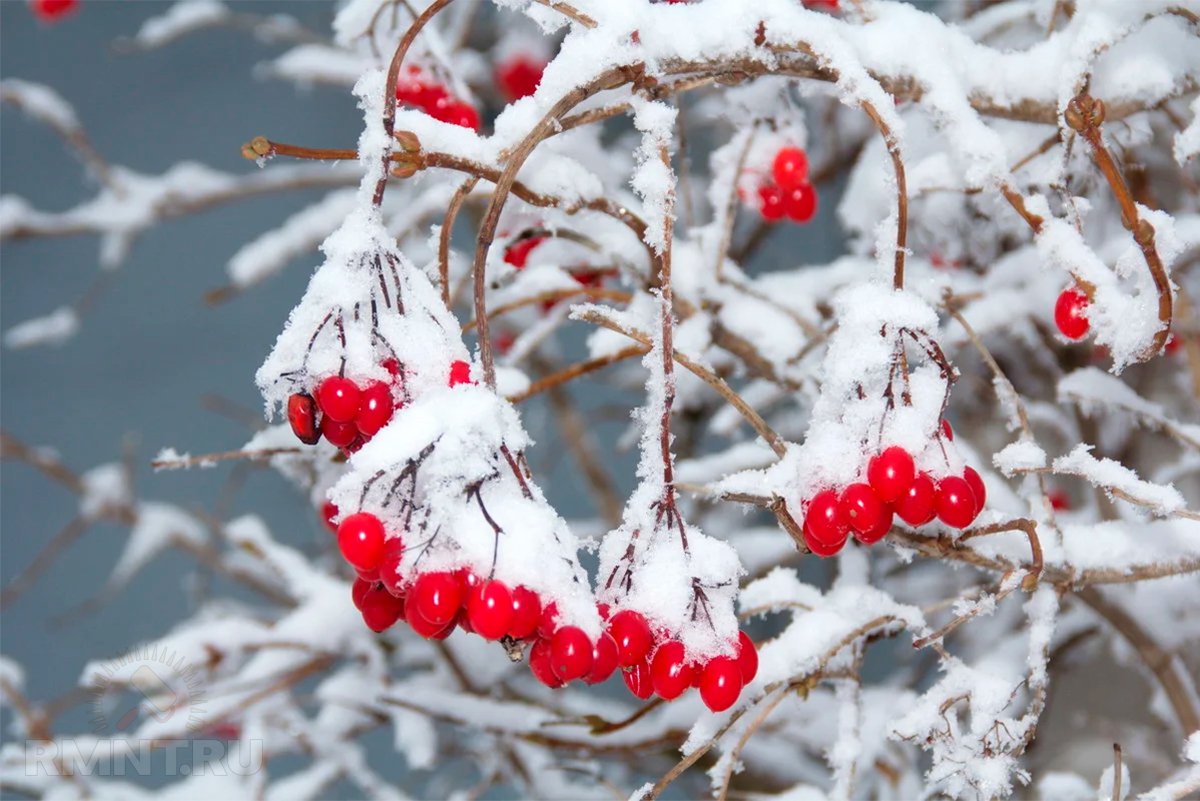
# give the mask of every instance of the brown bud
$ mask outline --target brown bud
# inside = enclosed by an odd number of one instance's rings
[[[260,136],[254,138],[249,144],[250,148],[259,156],[267,156],[271,154],[273,150],[270,142],[264,137]]]
[[[248,143],[241,146],[241,155],[246,159],[255,161],[259,156]]]
[[[416,160],[400,159],[394,162],[390,170],[390,174],[394,177],[403,179],[410,177],[420,169],[420,165]]]
[[[420,140],[414,132],[400,130],[394,132],[394,137],[405,152],[415,153],[420,151],[421,147]]]

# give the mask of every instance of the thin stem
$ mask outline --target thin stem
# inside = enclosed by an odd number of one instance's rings
[[[906,173],[898,141],[892,131],[871,103],[863,101],[862,106],[865,113],[869,116],[881,133],[893,164],[897,189],[897,223],[896,248],[894,256],[894,269],[893,286],[895,290],[903,290],[908,220],[908,207]]]

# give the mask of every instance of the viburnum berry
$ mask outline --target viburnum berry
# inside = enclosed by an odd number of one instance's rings
[[[684,646],[680,641],[671,640],[661,644],[655,652],[650,663],[651,679],[655,693],[665,700],[670,701],[682,695],[692,684],[696,669],[687,663]]]
[[[634,696],[641,700],[647,700],[653,695],[654,690],[649,663],[645,659],[622,671],[622,677],[627,687]]]
[[[885,503],[893,503],[903,495],[911,485],[916,475],[913,459],[902,447],[892,446],[875,456],[869,461],[867,469],[867,480],[877,497]]]
[[[480,117],[475,108],[467,103],[462,101],[450,104],[441,120],[448,123],[477,131],[480,126]]]
[[[954,432],[948,420],[942,419],[940,425],[941,433],[947,440],[952,441],[954,440]]]
[[[378,567],[367,570],[356,569],[356,575],[360,578],[369,582],[374,585],[380,583]]]
[[[339,513],[338,507],[330,501],[325,501],[322,506],[322,518],[325,524],[330,530],[336,534],[338,527],[334,521]]]
[[[403,580],[399,572],[399,568],[404,554],[404,543],[401,537],[393,537],[385,541],[384,553],[379,566],[380,580],[386,590],[397,597],[404,594]]]
[[[536,91],[546,66],[546,62],[525,54],[519,54],[501,63],[496,70],[496,82],[502,93],[509,102],[531,95]]]
[[[739,631],[736,660],[741,672],[743,685],[749,684],[757,676],[758,664],[758,654],[754,643],[744,631]]]
[[[896,501],[893,507],[896,514],[909,525],[920,526],[929,523],[936,515],[936,488],[934,483],[928,475],[920,473],[915,478],[903,496]]]
[[[361,393],[360,406],[354,421],[357,430],[365,437],[372,437],[389,421],[393,413],[394,405],[390,387],[380,382],[372,382]]]
[[[417,609],[412,592],[406,597],[405,610],[405,620],[415,633],[427,639],[434,638],[442,639],[439,635],[448,627],[453,628],[454,623],[453,619],[448,625],[428,621]]]
[[[784,193],[779,187],[773,184],[764,184],[758,188],[759,204],[759,212],[766,221],[780,221],[785,216],[784,199]]]
[[[529,257],[533,250],[545,240],[545,236],[528,236],[515,241],[505,250],[504,262],[513,266],[518,270],[525,268]]]
[[[1069,339],[1078,340],[1082,338],[1088,333],[1090,326],[1087,312],[1090,302],[1086,294],[1078,289],[1072,287],[1062,291],[1055,304],[1054,317],[1055,323],[1060,332]]]
[[[964,479],[956,476],[947,476],[937,483],[936,504],[937,517],[944,523],[955,528],[966,528],[974,518],[977,503],[969,485]]]
[[[31,0],[30,4],[35,16],[44,21],[49,22],[56,21],[77,9],[78,0]]]
[[[773,176],[776,184],[785,191],[807,184],[809,166],[807,156],[804,150],[797,147],[782,147],[776,154],[773,164]]]
[[[550,688],[562,687],[565,682],[556,675],[552,667],[551,645],[549,640],[539,639],[534,644],[529,652],[528,658],[530,670],[538,681]]]
[[[508,633],[511,626],[514,612],[512,596],[507,586],[500,581],[490,580],[482,582],[471,591],[466,604],[467,616],[473,631],[488,640],[496,640]]]
[[[630,610],[623,610],[613,615],[609,625],[609,631],[614,639],[618,653],[618,660],[621,667],[631,667],[645,659],[653,644],[653,637],[648,623],[640,613]]]
[[[596,641],[593,647],[592,660],[592,667],[584,679],[585,684],[593,685],[601,683],[607,680],[617,668],[618,655],[616,642],[609,633],[604,632]]]
[[[977,516],[985,507],[987,498],[986,487],[980,475],[974,468],[967,466],[964,470],[963,478],[971,489],[974,498],[976,502],[973,517]]]
[[[794,222],[805,223],[811,220],[815,215],[817,208],[817,195],[815,189],[809,184],[805,183],[784,192],[783,205],[786,216]]]
[[[410,601],[420,615],[432,624],[443,626],[452,622],[462,605],[463,597],[463,587],[459,577],[447,572],[431,572],[420,575],[410,592]]]
[[[364,595],[375,586],[374,583],[360,577],[356,577],[352,583],[351,588],[351,598],[354,606],[361,611]]]
[[[551,650],[551,665],[555,675],[566,682],[585,677],[590,671],[593,664],[593,644],[582,630],[574,626],[565,626],[558,629],[550,640]]]
[[[830,556],[838,552],[845,543],[848,535],[849,526],[841,512],[837,494],[831,490],[823,490],[815,495],[810,502],[803,526],[804,541],[811,551],[820,556]]]
[[[362,599],[360,610],[364,621],[371,630],[378,633],[384,631],[398,621],[405,614],[405,602],[403,598],[393,596],[382,587],[376,586],[367,591]]]
[[[339,548],[344,559],[359,571],[369,571],[377,569],[383,558],[385,547],[385,530],[378,518],[368,513],[360,512],[348,516],[339,525],[337,535]]]
[[[876,495],[870,485],[863,483],[852,483],[843,490],[839,498],[838,507],[841,518],[856,532],[860,534],[876,530],[888,511],[883,503]]]
[[[891,507],[884,505],[881,513],[875,520],[873,525],[863,531],[855,531],[854,535],[857,540],[866,545],[872,544],[883,538],[890,530],[894,521],[894,512]]]
[[[605,603],[597,603],[597,612],[603,622],[609,619],[611,612],[611,608],[609,604]]]
[[[320,383],[317,389],[316,399],[322,411],[328,418],[341,423],[351,423],[359,412],[361,391],[354,382],[341,376],[330,376]]]
[[[743,684],[740,667],[733,658],[718,656],[709,661],[702,671],[699,681],[699,693],[704,704],[713,712],[721,712],[732,706],[740,694]]]
[[[523,586],[519,586],[512,591],[513,614],[508,633],[511,638],[518,640],[525,639],[533,635],[537,630],[541,617],[541,605],[537,594]]]
[[[551,639],[558,627],[558,608],[556,602],[552,602],[542,607],[537,630],[538,635],[544,639]]]
[[[287,407],[287,415],[292,431],[301,442],[308,445],[314,445],[320,440],[321,432],[317,423],[317,407],[316,402],[312,396],[306,393],[295,393],[289,397]]]
[[[1070,499],[1066,492],[1059,490],[1051,490],[1047,496],[1052,508],[1057,511],[1070,510]]]
[[[349,449],[359,437],[359,432],[357,428],[352,422],[346,423],[336,421],[328,415],[323,418],[321,425],[321,433],[334,447]]]
[[[448,383],[451,388],[462,384],[470,383],[470,365],[466,362],[461,360],[457,360],[451,363],[450,367]]]
[[[1166,355],[1172,355],[1178,352],[1182,346],[1182,340],[1174,334],[1171,334],[1164,345],[1163,352]]]

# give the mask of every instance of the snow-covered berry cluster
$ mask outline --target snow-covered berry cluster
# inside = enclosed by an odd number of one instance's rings
[[[764,220],[775,223],[786,218],[793,222],[802,224],[810,221],[816,213],[818,201],[817,190],[809,181],[809,166],[806,152],[801,148],[789,145],[779,149],[774,158],[768,174],[759,176],[753,183],[756,207]]]
[[[456,97],[442,84],[433,79],[417,65],[410,65],[396,85],[396,98],[399,102],[423,111],[433,118],[440,121],[478,131],[480,124],[480,115],[473,105]]]

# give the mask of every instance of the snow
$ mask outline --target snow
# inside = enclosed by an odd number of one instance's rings
[[[1173,486],[1164,486],[1140,479],[1136,472],[1109,458],[1097,458],[1091,455],[1092,447],[1086,444],[1079,444],[1069,453],[1054,460],[1051,468],[1056,472],[1081,476],[1094,485],[1110,493],[1118,492],[1146,507],[1159,516],[1166,516],[1186,508],[1186,500]]]
[[[218,0],[181,0],[174,4],[163,14],[147,19],[134,37],[135,42],[144,47],[159,47],[177,38],[193,29],[214,24],[228,18],[230,14],[228,7]]]
[[[45,345],[60,345],[74,335],[79,327],[79,316],[72,307],[61,307],[46,315],[22,322],[9,328],[4,334],[4,343],[6,347],[17,349]]]

